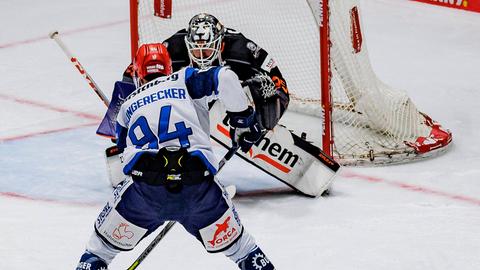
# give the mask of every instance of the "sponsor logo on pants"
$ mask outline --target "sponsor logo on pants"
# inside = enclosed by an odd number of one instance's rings
[[[228,246],[232,243],[239,237],[241,230],[241,226],[235,218],[232,210],[228,209],[224,215],[219,219],[215,222],[208,226],[200,230],[200,233],[204,242],[205,247],[208,251],[213,252],[218,251]]]

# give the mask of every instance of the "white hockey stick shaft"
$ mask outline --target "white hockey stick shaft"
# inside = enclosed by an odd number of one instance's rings
[[[49,37],[55,41],[63,51],[65,54],[69,59],[74,66],[85,79],[90,87],[94,90],[97,95],[108,108],[110,102],[109,100],[93,79],[88,73],[78,60],[69,50],[60,38],[59,36],[59,32],[58,31],[54,31],[49,34]]]
[[[158,244],[163,238],[171,229],[176,223],[176,221],[169,221],[162,230],[152,241],[132,264],[127,270],[133,270],[137,268],[138,266]],[[227,152],[219,163],[219,167],[218,172],[223,168],[227,161],[231,159],[231,157],[235,154],[239,147],[233,147],[231,148],[230,148],[228,152]],[[235,194],[229,194],[232,198]]]

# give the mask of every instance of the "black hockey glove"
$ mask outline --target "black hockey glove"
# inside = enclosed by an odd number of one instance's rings
[[[263,133],[260,125],[258,122],[255,112],[251,106],[247,110],[240,112],[227,112],[229,118],[230,130],[230,136],[232,140],[232,147],[239,146],[242,152],[247,153],[253,145],[255,143],[260,139]]]
[[[260,123],[263,128],[268,130],[272,130],[278,122],[283,113],[286,109],[289,101],[288,90],[286,90],[286,85],[284,81],[275,76],[276,81],[273,81],[267,74],[258,74],[242,83],[243,86],[248,86],[249,88],[255,105],[255,109]]]

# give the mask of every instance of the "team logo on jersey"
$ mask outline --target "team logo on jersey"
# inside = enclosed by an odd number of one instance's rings
[[[233,213],[230,208],[221,218],[212,224],[200,230],[200,233],[204,242],[205,246],[208,251],[217,251],[228,246],[234,242],[240,235],[241,231],[241,227],[235,218]]]
[[[113,234],[112,234],[115,239],[120,240],[124,238],[131,239],[133,238],[134,234],[133,232],[128,229],[129,225],[125,223],[120,223],[117,228],[113,231]]]
[[[253,54],[254,58],[258,58],[261,48],[262,47],[260,47],[254,43],[250,41],[250,42],[247,43],[246,46]]]
[[[246,46],[247,46],[247,48],[253,52],[255,51],[257,47],[256,44],[255,44],[252,42],[248,42]]]

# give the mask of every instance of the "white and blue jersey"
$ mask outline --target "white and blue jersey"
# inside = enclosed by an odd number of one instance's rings
[[[138,88],[131,94],[127,98],[120,108],[117,118],[117,143],[120,148],[124,148],[123,157],[124,168],[123,173],[130,174],[135,163],[141,155],[149,152],[155,154],[161,148],[170,146],[187,148],[191,155],[199,157],[203,161],[210,172],[215,175],[219,165],[211,148],[208,103],[219,98],[229,112],[238,112],[246,110],[248,106],[247,98],[241,87],[236,74],[227,67],[216,67],[201,71],[195,68],[187,67],[167,76],[158,78]]]
[[[95,221],[95,231],[87,245],[87,254],[94,254],[109,264],[118,252],[133,249],[140,241],[153,232],[168,220],[177,221],[192,235],[200,241],[208,252],[225,252],[236,264],[240,260],[253,261],[250,266],[240,265],[241,269],[253,269],[257,267],[256,257],[266,258],[258,249],[253,238],[244,229],[237,212],[223,186],[211,175],[203,175],[202,179],[194,184],[186,184],[174,192],[165,185],[157,185],[137,180],[131,175],[117,185],[111,197]],[[217,99],[221,100],[228,111],[233,112],[249,111],[247,98],[235,73],[224,67],[218,67],[203,71],[192,68],[185,68],[169,76],[158,78],[138,88],[128,96],[120,108],[117,118],[117,145],[123,149],[124,173],[129,175],[141,155],[156,154],[160,148],[171,146],[186,148],[191,154],[201,159],[212,174],[216,174],[218,164],[213,153],[210,138],[208,102]],[[82,259],[77,269],[83,269],[87,262]],[[273,265],[264,269],[273,269]]]

